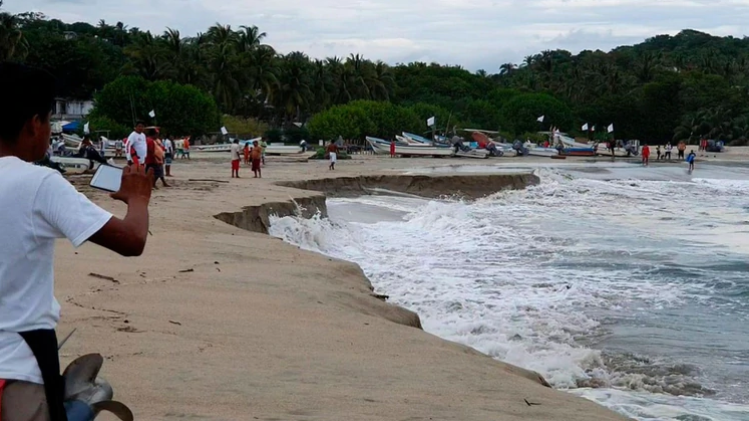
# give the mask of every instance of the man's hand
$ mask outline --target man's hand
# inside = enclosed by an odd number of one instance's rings
[[[127,204],[139,200],[148,203],[150,200],[154,182],[153,169],[146,171],[145,166],[139,165],[128,165],[123,170],[120,188],[118,192],[111,194],[112,198],[119,200]]]

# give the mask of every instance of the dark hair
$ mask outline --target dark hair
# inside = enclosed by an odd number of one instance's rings
[[[47,72],[19,64],[4,62],[0,62],[0,94],[3,98],[0,102],[0,140],[9,143],[15,143],[25,124],[31,119],[38,115],[43,121],[47,120],[52,109],[55,93],[55,79]]]
[[[144,125],[146,124],[142,121],[140,120],[136,122],[135,126],[137,127],[139,125]]]
[[[234,139],[233,143],[238,144],[239,143],[239,139]]]

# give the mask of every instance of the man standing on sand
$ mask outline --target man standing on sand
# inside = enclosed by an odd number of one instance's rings
[[[262,178],[261,170],[262,150],[259,145],[258,141],[254,141],[253,146],[250,152],[251,160],[251,168],[254,173],[254,178]]]
[[[154,177],[153,182],[153,188],[156,189],[156,184],[158,180],[162,181],[164,187],[169,187],[164,177],[163,166],[163,149],[159,146],[157,138],[158,134],[154,131],[151,131],[147,137],[146,143],[147,151],[147,155],[145,160],[146,168],[152,172]]]
[[[395,140],[391,140],[390,147],[390,157],[393,158],[395,157],[396,153],[396,145]]]
[[[230,148],[231,160],[231,178],[239,178],[239,169],[241,160],[240,157],[240,149],[239,140],[235,139],[232,144]]]
[[[142,166],[129,166],[124,169],[119,191],[110,196],[127,204],[127,213],[124,219],[114,217],[81,194],[55,170],[31,164],[42,158],[48,146],[51,128],[50,121],[56,81],[47,73],[16,64],[2,63],[0,67],[0,90],[4,99],[0,104],[0,222],[4,232],[0,239],[0,358],[0,421],[66,419],[55,329],[60,316],[60,306],[54,296],[54,253],[56,238],[67,238],[76,248],[89,241],[125,256],[137,256],[143,253],[148,234],[148,206],[151,194],[152,179]],[[111,396],[94,397],[84,403],[89,406]]]
[[[171,172],[171,168],[172,162],[174,155],[174,144],[170,136],[164,140],[164,166],[165,172],[166,177],[172,177]]]
[[[260,142],[261,154],[261,161],[263,166],[265,165],[266,149],[268,145],[266,141],[265,137],[262,137]]]
[[[657,145],[656,148],[657,159],[658,161],[661,160],[662,153],[661,152],[661,146],[659,145]]]
[[[115,157],[118,158],[122,156],[123,146],[124,143],[123,140],[119,139],[115,141]]]
[[[328,147],[327,151],[329,155],[330,164],[329,166],[329,170],[335,170],[335,165],[337,161],[338,147],[336,143],[335,142],[331,142]]]
[[[668,142],[665,148],[664,159],[665,161],[666,159],[670,161],[671,160],[671,156],[672,146],[670,142]]]
[[[147,157],[147,142],[145,134],[143,133],[144,125],[142,122],[137,122],[133,132],[129,135],[126,147],[127,147],[126,153],[127,155],[128,164],[144,165]]]
[[[189,161],[190,159],[190,139],[189,137],[185,137],[184,139],[183,146],[184,150],[183,154]]]
[[[680,141],[677,146],[678,152],[678,160],[680,161],[685,159],[685,155],[686,143],[685,145],[684,141]]]
[[[650,149],[648,145],[649,144],[644,144],[644,145],[641,152],[642,154],[642,161],[644,166],[648,166],[649,164]]]

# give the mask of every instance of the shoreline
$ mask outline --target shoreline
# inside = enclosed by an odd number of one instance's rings
[[[379,300],[359,266],[305,251],[262,233],[263,218],[272,213],[298,211],[297,202],[308,216],[324,205],[325,195],[304,188],[320,187],[320,180],[343,179],[323,189],[334,191],[343,185],[370,188],[377,180],[362,182],[364,173],[403,178],[403,170],[435,161],[371,159],[343,161],[334,176],[317,163],[276,163],[270,159],[264,180],[240,179],[230,183],[185,181],[192,176],[223,181],[228,179],[228,163],[199,160],[174,165],[176,187],[156,191],[152,203],[152,233],[144,256],[135,260],[115,257],[89,244],[76,251],[61,242],[56,257],[57,295],[64,313],[58,331],[79,330],[60,353],[63,365],[79,354],[100,351],[106,359],[102,375],[112,383],[118,400],[128,404],[140,419],[171,419],[179,417],[206,419],[397,419],[433,416],[437,419],[588,420],[621,420],[625,418],[595,403],[543,386],[539,375],[495,360],[470,348],[441,339],[421,330],[417,314]],[[79,188],[104,207],[121,215],[125,207],[76,182]],[[424,186],[445,176],[409,176],[422,191],[437,191]],[[465,180],[476,177],[485,186],[487,176],[453,176]],[[86,275],[92,273],[113,277],[113,282]],[[525,398],[542,405],[527,406]]]

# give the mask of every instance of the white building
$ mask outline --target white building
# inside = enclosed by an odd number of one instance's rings
[[[93,100],[82,100],[63,98],[56,98],[53,113],[53,119],[62,120],[78,120],[82,119],[89,114],[94,107],[94,103]]]

